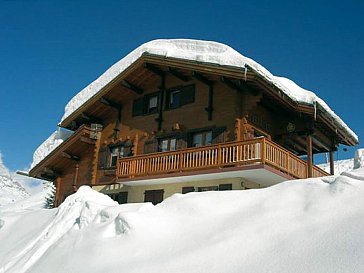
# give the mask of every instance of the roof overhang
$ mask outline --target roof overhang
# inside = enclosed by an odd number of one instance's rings
[[[114,89],[113,88],[132,75],[135,70],[141,67],[146,63],[179,69],[199,72],[208,75],[223,76],[235,79],[243,80],[252,83],[260,88],[264,92],[268,94],[280,104],[289,110],[299,112],[310,116],[314,119],[325,124],[337,137],[339,143],[351,146],[358,144],[358,141],[355,136],[350,134],[327,113],[325,109],[302,103],[295,101],[291,98],[282,90],[247,65],[243,68],[239,67],[202,62],[163,56],[147,53],[143,53],[140,57],[131,64],[117,76],[108,82],[105,86],[62,121],[59,126],[66,128],[72,128],[71,123],[93,106],[98,101]]]
[[[80,159],[83,153],[85,146],[94,145],[95,142],[96,141],[90,138],[91,129],[85,125],[82,126],[65,141],[56,148],[51,152],[41,161],[29,171],[29,176],[50,181],[54,181],[56,177],[62,174],[63,169],[67,169],[67,167]]]

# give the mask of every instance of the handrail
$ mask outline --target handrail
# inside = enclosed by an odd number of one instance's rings
[[[147,176],[166,173],[173,173],[206,169],[229,167],[239,166],[248,164],[261,163],[266,164],[295,178],[307,178],[307,163],[292,153],[270,140],[264,137],[259,137],[251,140],[241,141],[235,141],[210,145],[198,148],[194,147],[181,150],[140,155],[119,159],[117,165],[117,178],[128,178],[142,176]],[[324,171],[313,165],[313,176],[323,176],[328,174]]]

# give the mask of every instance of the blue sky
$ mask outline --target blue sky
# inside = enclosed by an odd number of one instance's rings
[[[224,43],[262,64],[274,74],[290,78],[303,87],[313,91],[326,101],[335,112],[363,139],[364,133],[362,98],[362,65],[364,61],[364,31],[362,19],[363,1],[252,1],[165,1],[84,1],[0,0],[0,150],[3,155],[5,164],[12,170],[23,169],[29,166],[33,152],[55,129],[63,113],[65,104],[79,91],[99,76],[110,66],[142,43],[159,38],[188,38],[212,40]],[[354,148],[344,152],[341,148],[338,155],[340,159],[353,156]]]

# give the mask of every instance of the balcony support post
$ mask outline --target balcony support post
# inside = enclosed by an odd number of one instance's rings
[[[306,139],[307,141],[307,176],[308,178],[312,177],[313,173],[313,161],[312,144],[312,139],[311,135],[307,135]]]
[[[333,175],[334,175],[335,171],[334,170],[334,151],[332,150],[331,149],[329,154],[330,156],[330,174]]]

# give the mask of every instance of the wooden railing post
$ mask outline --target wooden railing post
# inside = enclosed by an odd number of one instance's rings
[[[178,155],[179,159],[178,157],[178,169],[181,173],[182,170],[183,156],[182,150],[181,149]]]
[[[265,138],[262,138],[261,143],[261,161],[264,165],[265,162],[266,156],[266,143]]]
[[[217,162],[219,167],[221,166],[222,155],[222,151],[220,143],[218,146],[218,158]]]

